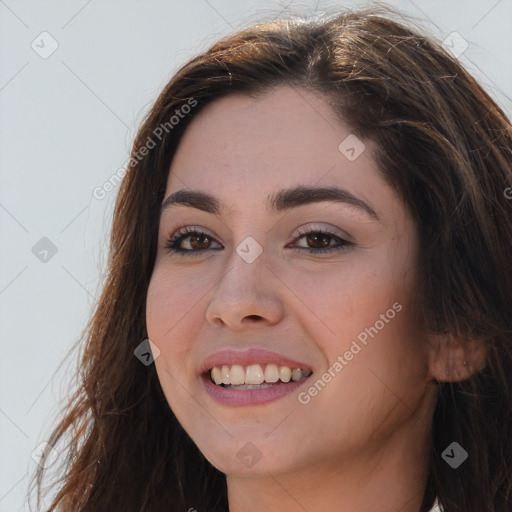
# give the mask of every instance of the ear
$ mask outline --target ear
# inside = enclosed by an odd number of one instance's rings
[[[428,341],[429,373],[430,377],[434,380],[444,382],[453,382],[462,381],[468,379],[483,369],[486,365],[487,350],[484,342],[480,341],[458,340],[447,334],[441,335],[430,335]]]

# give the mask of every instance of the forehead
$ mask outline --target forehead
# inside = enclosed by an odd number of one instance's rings
[[[209,104],[194,118],[183,135],[172,163],[168,180],[166,195],[179,189],[188,188],[212,193],[224,202],[232,205],[242,202],[262,203],[277,190],[301,185],[342,187],[364,197],[381,194],[384,183],[378,172],[372,153],[372,143],[358,139],[330,107],[325,98],[316,93],[282,86],[255,98],[241,94],[228,95]],[[346,157],[346,141],[359,153],[356,159]]]

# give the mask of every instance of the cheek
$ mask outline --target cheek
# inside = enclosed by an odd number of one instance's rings
[[[194,413],[189,393],[195,374],[195,369],[192,364],[191,351],[193,347],[193,340],[197,338],[195,330],[199,329],[201,324],[197,316],[199,311],[201,298],[204,294],[204,286],[186,272],[169,272],[163,264],[156,265],[148,289],[146,305],[146,322],[148,337],[160,349],[160,356],[154,361],[161,386],[169,404],[180,423],[187,424],[187,419]]]
[[[148,337],[161,350],[161,357],[156,360],[157,368],[165,368],[174,375],[192,375],[191,360],[189,356],[192,347],[192,342],[201,326],[200,311],[202,298],[205,294],[205,285],[204,280],[194,279],[188,272],[169,273],[164,266],[156,266],[148,289],[146,305],[146,322]]]
[[[396,302],[403,304],[407,301],[410,287],[402,275],[394,275],[393,258],[384,258],[382,254],[360,251],[330,264],[323,264],[321,269],[312,265],[283,265],[274,272],[282,281],[284,289],[290,292],[284,300],[292,306],[291,313],[295,319],[301,322],[303,327],[322,348],[338,353],[348,343],[367,328],[374,325],[392,306]]]
[[[149,336],[153,335],[157,339],[164,343],[171,339],[180,343],[179,333],[183,332],[185,323],[190,327],[189,317],[196,315],[202,298],[208,289],[208,284],[202,279],[195,277],[188,272],[170,272],[166,270],[164,265],[158,265],[154,271],[148,289],[146,307],[146,320]]]
[[[405,256],[408,252],[380,255],[367,251],[338,264],[336,272],[326,267],[326,272],[307,272],[302,269],[288,270],[282,279],[299,300],[298,305],[304,313],[294,317],[300,319],[303,330],[309,333],[325,356],[327,371],[341,356],[346,362],[338,374],[344,377],[332,380],[337,382],[329,386],[333,392],[339,385],[339,391],[329,399],[337,401],[342,395],[348,404],[356,396],[361,400],[358,404],[371,403],[387,397],[393,402],[397,399],[392,392],[386,391],[386,385],[396,392],[401,393],[422,383],[427,373],[427,359],[421,335],[416,324],[414,308],[412,301],[414,285],[411,272],[403,272],[411,262]]]

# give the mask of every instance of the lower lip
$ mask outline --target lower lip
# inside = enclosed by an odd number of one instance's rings
[[[215,385],[207,374],[202,376],[203,382],[207,393],[216,401],[224,405],[233,406],[249,406],[269,403],[292,393],[304,384],[311,376],[311,375],[299,381],[276,385],[259,389],[253,389],[239,390],[222,387]]]

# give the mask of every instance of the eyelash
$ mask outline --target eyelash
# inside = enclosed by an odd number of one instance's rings
[[[219,249],[209,249],[211,248],[197,250],[183,249],[179,248],[180,243],[191,235],[205,235],[213,240],[207,233],[193,227],[186,226],[177,230],[166,242],[165,249],[170,253],[177,253],[186,256],[198,256],[209,250],[221,250]],[[338,246],[317,249],[313,248],[293,248],[296,250],[309,252],[311,254],[319,254],[345,250],[354,244],[344,239],[325,229],[309,229],[302,230],[299,227],[298,234],[295,240],[296,241],[307,235],[314,234],[326,235],[338,241]]]

